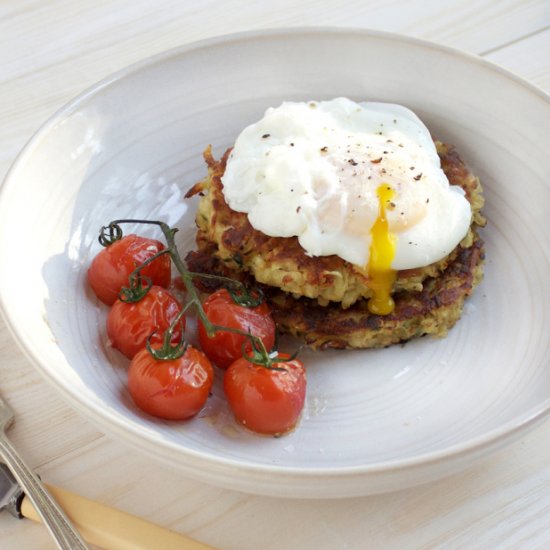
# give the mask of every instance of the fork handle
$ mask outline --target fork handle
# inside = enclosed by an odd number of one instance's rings
[[[79,534],[73,527],[65,514],[49,494],[40,480],[27,466],[4,434],[0,433],[0,447],[0,454],[23,490],[29,499],[61,550],[84,550],[88,548]]]

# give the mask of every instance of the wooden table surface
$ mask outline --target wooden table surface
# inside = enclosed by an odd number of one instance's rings
[[[223,550],[271,549],[550,548],[550,420],[509,447],[462,473],[429,485],[386,495],[331,501],[287,500],[241,494],[186,479],[100,433],[97,429],[71,410],[41,378],[17,347],[0,320],[0,390],[16,411],[16,421],[9,433],[11,440],[44,480],[180,532]],[[172,1],[86,0],[72,1],[3,0],[0,4],[0,179],[33,132],[58,108],[94,82],[131,63],[167,49],[210,36],[251,29],[311,25],[333,25],[384,30],[427,39],[477,54],[501,65],[550,92],[550,2],[546,0],[465,0],[439,1],[369,0],[248,2],[241,0]],[[55,547],[44,528],[27,520],[18,521],[6,513],[0,516],[0,549],[39,549]]]

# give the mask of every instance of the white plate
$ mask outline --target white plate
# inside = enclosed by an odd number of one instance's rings
[[[13,335],[39,370],[71,404],[107,432],[195,478],[241,491],[298,497],[330,497],[360,495],[403,488],[452,474],[511,440],[548,414],[550,407],[549,339],[550,325],[549,155],[550,101],[545,94],[508,73],[477,58],[425,42],[383,33],[353,30],[301,29],[236,35],[185,46],[124,70],[90,89],[56,114],[29,142],[8,175],[0,194],[0,288],[2,309]],[[179,424],[153,420],[136,410],[125,388],[125,361],[105,344],[105,307],[97,303],[85,285],[86,266],[99,248],[96,237],[99,227],[112,219],[128,216],[164,220],[181,228],[181,246],[192,247],[194,204],[185,203],[181,195],[206,172],[200,154],[209,142],[220,155],[244,126],[284,99],[325,99],[337,96],[402,103],[416,111],[439,139],[455,144],[485,184],[488,217],[486,278],[466,307],[465,315],[445,340],[424,339],[385,350],[307,354],[309,385],[305,413],[297,431],[279,439],[253,436],[236,427],[227,411],[219,382],[201,417]]]

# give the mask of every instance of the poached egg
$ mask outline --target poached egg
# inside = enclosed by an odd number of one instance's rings
[[[276,108],[269,108],[261,120],[245,128],[237,138],[222,178],[224,197],[230,208],[246,214],[253,228],[273,237],[297,237],[302,248],[310,256],[337,255],[366,273],[368,286],[374,291],[368,306],[371,312],[384,315],[394,310],[391,290],[398,270],[424,267],[447,256],[467,234],[471,219],[471,209],[462,189],[450,184],[442,169],[435,145],[427,128],[413,112],[400,105],[374,102],[356,103],[344,97],[328,101],[286,102]]]

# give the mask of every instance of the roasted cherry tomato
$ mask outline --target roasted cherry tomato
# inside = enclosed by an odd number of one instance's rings
[[[129,358],[133,358],[136,353],[145,347],[148,337],[155,333],[151,339],[151,344],[162,342],[164,333],[169,327],[181,310],[181,306],[169,291],[161,287],[153,285],[142,299],[136,302],[124,302],[118,299],[111,308],[107,318],[107,334],[113,346]],[[181,326],[178,322],[173,333],[173,341],[178,341],[181,337]]]
[[[214,375],[212,365],[204,353],[188,345],[183,356],[177,359],[167,360],[159,360],[154,358],[146,348],[136,354],[131,363],[128,372],[128,386],[130,394],[138,407],[149,414],[158,417],[171,420],[181,420],[189,418],[198,413],[204,405],[211,390]]]
[[[108,246],[99,252],[92,262],[88,271],[88,280],[91,287],[99,299],[107,305],[111,305],[115,302],[122,287],[128,286],[129,275],[141,264],[158,252],[166,247],[159,241],[130,234]],[[141,275],[150,278],[153,284],[164,287],[169,286],[171,279],[171,262],[168,254],[164,254],[142,269]]]
[[[204,311],[208,319],[214,324],[242,330],[260,338],[267,351],[273,347],[275,340],[275,324],[270,314],[269,308],[265,302],[255,307],[248,307],[236,304],[227,289],[220,289],[208,297],[203,304]],[[219,330],[210,339],[202,323],[199,319],[198,327],[199,341],[202,349],[213,363],[225,369],[237,359],[242,356],[243,345],[247,340],[246,336]],[[251,346],[247,345],[245,349],[249,350]]]
[[[278,358],[286,360],[273,363],[272,368],[255,364],[243,357],[234,362],[227,370],[224,377],[224,390],[231,408],[235,417],[239,422],[252,431],[264,434],[277,435],[287,432],[293,428],[297,422],[304,405],[306,388],[306,373],[302,362],[296,359],[290,360],[288,355],[280,354]]]

